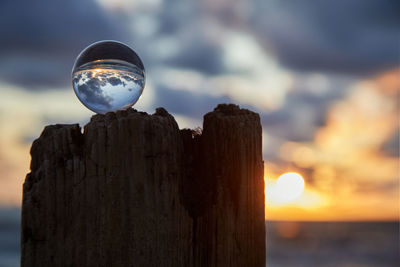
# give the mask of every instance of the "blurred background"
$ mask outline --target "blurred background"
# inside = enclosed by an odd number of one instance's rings
[[[235,103],[259,113],[263,127],[263,152],[265,164],[267,244],[267,266],[396,266],[399,261],[399,108],[400,74],[400,2],[393,0],[282,1],[274,0],[205,0],[199,1],[167,0],[1,0],[0,8],[0,266],[19,266],[19,231],[22,185],[30,163],[29,149],[33,140],[38,137],[45,125],[59,123],[87,123],[93,114],[78,101],[72,89],[70,76],[73,63],[80,51],[93,42],[106,39],[119,40],[131,46],[144,61],[147,76],[146,87],[135,108],[151,113],[161,105],[175,116],[180,128],[202,126],[202,116],[220,103]]]

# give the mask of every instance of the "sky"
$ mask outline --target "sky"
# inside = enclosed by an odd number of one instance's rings
[[[39,136],[45,125],[59,123],[80,123],[82,127],[94,113],[83,106],[74,95],[71,83],[71,70],[76,57],[80,51],[93,42],[101,40],[118,40],[132,47],[141,58],[146,69],[146,87],[135,108],[152,114],[158,106],[165,107],[176,119],[181,128],[202,126],[202,115],[212,110],[219,103],[234,103],[259,113],[263,128],[263,153],[265,164],[266,218],[273,220],[393,220],[399,218],[399,103],[400,81],[400,3],[394,0],[320,0],[316,1],[240,0],[167,1],[159,0],[46,0],[30,1],[1,0],[0,8],[0,206],[17,206],[21,204],[22,184],[29,169],[29,151],[32,141]],[[275,198],[278,177],[287,172],[301,173],[306,187],[299,198],[284,203]]]

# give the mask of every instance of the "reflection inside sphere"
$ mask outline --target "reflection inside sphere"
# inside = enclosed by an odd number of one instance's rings
[[[78,57],[75,63],[72,74],[72,80],[74,91],[81,102],[88,108],[94,112],[104,114],[108,112],[129,108],[137,102],[143,91],[145,80],[144,68],[140,59],[134,51],[124,44],[114,41],[102,41],[93,44],[86,48]]]
[[[73,76],[73,84],[75,92],[82,103],[90,109],[95,112],[103,114],[110,111],[128,108],[137,102],[143,90],[144,84],[144,76],[142,71],[135,65],[124,62],[118,62],[118,60],[105,60],[98,61],[84,65],[76,71]]]

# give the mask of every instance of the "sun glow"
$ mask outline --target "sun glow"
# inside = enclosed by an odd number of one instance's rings
[[[311,185],[306,186],[302,175],[296,172],[289,172],[282,174],[279,177],[273,170],[265,179],[265,190],[266,220],[273,220],[304,221],[318,221],[324,218],[328,220],[334,218],[327,212],[326,208],[331,202],[328,196],[317,191],[315,187]]]
[[[292,202],[296,200],[303,194],[305,185],[303,177],[299,174],[294,172],[289,172],[283,174],[278,178],[276,182],[272,187],[270,192],[271,201],[278,204],[284,204]]]

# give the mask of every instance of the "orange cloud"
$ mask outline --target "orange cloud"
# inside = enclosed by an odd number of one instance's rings
[[[287,142],[281,148],[279,157],[292,164],[295,168],[307,170],[309,177],[305,177],[308,182],[305,186],[320,198],[321,206],[314,202],[308,206],[301,206],[300,202],[281,207],[267,203],[266,217],[270,219],[307,220],[395,220],[399,218],[399,158],[386,155],[381,151],[382,146],[399,128],[399,113],[398,98],[393,96],[398,95],[400,90],[400,79],[399,70],[394,70],[369,80],[362,81],[349,88],[348,95],[343,99],[333,104],[327,114],[326,125],[317,130],[313,142],[305,143]],[[268,164],[266,168],[268,173]]]

